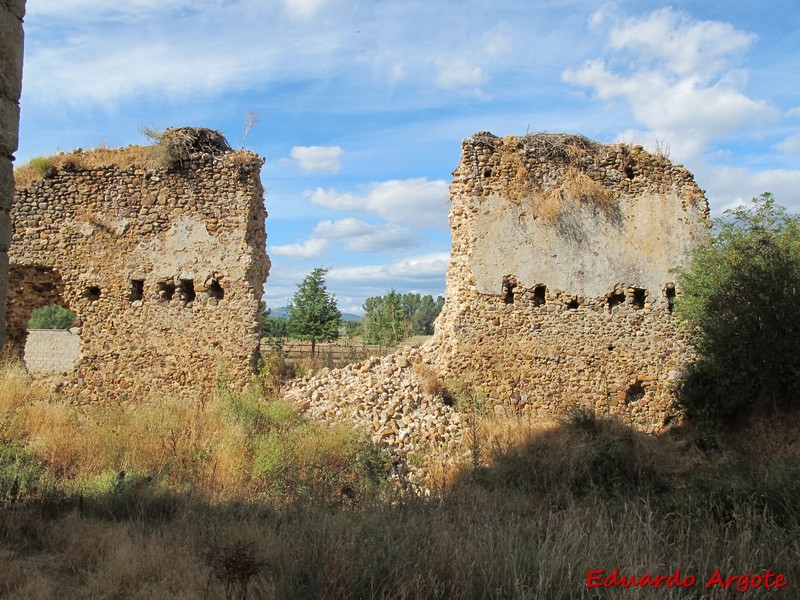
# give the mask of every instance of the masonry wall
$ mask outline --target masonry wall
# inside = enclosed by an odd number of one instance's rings
[[[481,131],[463,142],[462,155],[450,189],[452,253],[446,279],[446,301],[431,348],[443,376],[469,380],[486,391],[493,402],[549,416],[577,405],[622,415],[641,428],[654,429],[664,425],[672,399],[670,385],[693,353],[686,340],[677,330],[670,311],[677,293],[673,268],[684,264],[690,249],[708,234],[708,204],[688,170],[637,146],[599,144],[579,136],[547,134],[502,138]]]
[[[246,382],[257,363],[259,336],[259,303],[270,265],[265,250],[265,208],[259,174],[263,159],[250,152],[194,152],[177,168],[157,171],[141,166],[120,167],[110,163],[87,169],[75,164],[48,172],[45,178],[17,192],[12,214],[15,229],[9,254],[11,267],[9,306],[7,317],[8,337],[20,353],[25,345],[27,322],[33,309],[56,302],[77,313],[80,339],[80,359],[63,382],[62,393],[75,402],[134,402],[171,396],[199,401],[222,378],[237,383]]]
[[[23,56],[23,34],[22,21],[25,10],[25,0],[3,0],[0,4],[0,348],[5,341],[5,316],[7,293],[8,267],[8,249],[11,237],[11,224],[9,212],[12,203],[14,182],[12,165],[13,155],[18,146],[19,100],[21,93],[21,83]]]

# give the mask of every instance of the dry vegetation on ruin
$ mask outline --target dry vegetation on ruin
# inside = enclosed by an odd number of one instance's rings
[[[800,577],[800,520],[796,441],[702,455],[680,436],[646,436],[618,423],[579,411],[559,423],[537,424],[526,418],[497,416],[474,391],[453,389],[459,407],[470,418],[460,466],[433,472],[427,499],[406,492],[381,451],[344,425],[330,429],[309,422],[270,392],[280,385],[266,371],[242,394],[222,388],[199,406],[161,400],[135,410],[73,409],[36,384],[19,364],[6,361],[0,371],[0,418],[4,423],[0,462],[0,591],[8,598],[394,598],[593,598],[585,586],[588,569],[619,567],[629,573],[693,572],[701,579],[720,567],[733,574],[768,568],[785,574],[794,586]],[[659,598],[686,598],[682,590],[659,590]],[[776,421],[764,419],[752,426],[775,433]],[[604,598],[643,597],[609,589]],[[714,592],[703,597],[724,598],[727,594]]]

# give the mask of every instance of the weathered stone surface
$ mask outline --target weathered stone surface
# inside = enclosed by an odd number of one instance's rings
[[[8,339],[19,351],[25,346],[26,324],[33,309],[56,302],[76,312],[81,330],[81,357],[61,388],[67,397],[77,402],[136,401],[165,396],[199,400],[212,389],[220,375],[234,383],[245,383],[257,363],[259,336],[259,302],[270,266],[265,249],[265,209],[259,172],[264,159],[251,152],[219,151],[215,154],[200,152],[189,154],[180,168],[154,171],[138,166],[103,165],[95,168],[73,167],[18,190],[12,212],[15,232],[10,250],[10,291],[7,324]]]
[[[20,113],[20,108],[18,102],[4,97],[0,97],[0,122],[7,125],[0,130],[0,154],[7,160],[11,157],[18,146],[18,128]]]
[[[0,97],[17,101],[21,95],[21,79],[20,75],[23,59],[23,33],[21,19],[18,12],[13,8],[0,3],[0,28],[0,46],[3,50],[0,54]],[[24,2],[19,2],[22,6],[24,11]]]
[[[661,427],[672,399],[667,373],[680,369],[692,351],[671,320],[671,303],[676,292],[670,269],[683,263],[690,249],[708,234],[708,207],[704,196],[687,170],[636,146],[599,144],[578,136],[547,134],[501,139],[483,132],[464,140],[461,159],[450,190],[453,249],[447,275],[446,302],[430,347],[442,377],[459,377],[465,373],[496,402],[549,415],[578,404],[625,417],[645,430]]]
[[[23,52],[23,35],[22,20],[25,9],[25,0],[4,0],[0,5],[0,348],[5,342],[5,319],[7,288],[8,258],[6,251],[10,243],[9,212],[13,194],[12,157],[18,146],[19,102],[21,91]]]
[[[456,458],[465,420],[437,394],[436,381],[459,382],[475,387],[496,415],[523,414],[547,420],[577,406],[623,417],[627,423],[651,432],[665,426],[672,400],[670,384],[694,354],[685,337],[678,332],[670,314],[676,290],[670,269],[683,263],[690,249],[708,234],[708,205],[688,170],[634,146],[600,144],[579,136],[554,134],[501,139],[485,132],[464,140],[461,160],[450,189],[452,250],[446,283],[446,302],[433,339],[420,349],[366,362],[298,382],[286,395],[312,414],[329,421],[348,420],[361,425],[389,447],[400,461],[423,448],[428,464]]]

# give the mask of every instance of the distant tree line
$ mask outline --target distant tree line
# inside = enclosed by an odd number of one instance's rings
[[[419,335],[433,335],[433,325],[444,304],[444,297],[439,296],[435,299],[430,295],[422,296],[418,293],[400,294],[393,289],[383,296],[367,298],[364,303],[364,319],[362,323],[362,335],[366,343],[389,346],[408,337]]]
[[[367,298],[363,305],[364,315],[362,323],[341,320],[341,312],[337,309],[335,296],[328,293],[325,286],[326,269],[317,268],[300,284],[289,306],[288,317],[272,317],[268,308],[263,307],[261,316],[262,336],[271,340],[277,345],[287,338],[312,341],[312,348],[319,342],[332,341],[342,336],[352,338],[360,335],[364,343],[390,346],[406,338],[417,335],[432,335],[433,324],[444,306],[444,297],[411,293],[401,294],[391,288],[385,295]]]

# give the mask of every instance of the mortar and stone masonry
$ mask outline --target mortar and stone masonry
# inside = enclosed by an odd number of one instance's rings
[[[450,188],[452,251],[446,279],[446,301],[432,340],[420,348],[334,370],[297,382],[286,395],[312,414],[327,421],[347,420],[366,428],[400,458],[422,451],[431,457],[452,458],[461,434],[462,416],[445,404],[441,386],[431,385],[431,378],[469,386],[498,413],[515,412],[546,420],[580,407],[619,417],[639,429],[655,432],[668,424],[672,416],[672,383],[695,354],[685,335],[678,330],[671,313],[677,295],[674,268],[683,265],[692,249],[709,234],[708,203],[687,169],[638,146],[601,144],[577,135],[545,134],[501,138],[481,131],[463,141],[461,159]]]
[[[264,159],[249,151],[232,151],[220,133],[202,129],[182,128],[165,132],[181,142],[185,155],[166,169],[122,161],[96,165],[78,152],[17,193],[11,213],[14,229],[10,251],[10,283],[6,324],[8,341],[20,355],[25,345],[28,321],[34,308],[59,303],[77,314],[80,339],[80,358],[59,384],[60,393],[75,403],[137,402],[172,397],[200,401],[210,393],[220,379],[241,386],[251,378],[259,359],[260,301],[270,265],[266,252],[265,211],[260,171]],[[130,148],[118,150],[120,158],[137,154]]]

